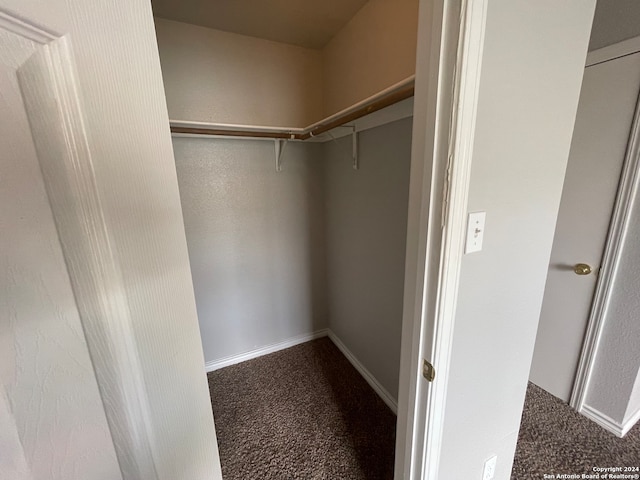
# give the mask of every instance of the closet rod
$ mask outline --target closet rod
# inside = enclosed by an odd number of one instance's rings
[[[412,80],[410,85],[399,90],[387,94],[352,111],[339,116],[332,120],[325,122],[324,120],[317,126],[311,129],[307,128],[300,136],[300,140],[305,140],[322,134],[347,123],[358,119],[406,99],[411,98],[414,94],[414,84]]]
[[[214,129],[194,127],[190,127],[170,126],[171,133],[184,134],[209,135],[214,136],[232,136],[241,137],[260,138],[283,139],[299,139],[300,134],[294,133],[279,132],[257,131],[248,130]]]
[[[414,95],[414,76],[388,89],[353,107],[326,118],[301,130],[293,131],[284,129],[268,131],[262,130],[195,127],[171,126],[171,133],[222,136],[230,136],[260,138],[287,139],[292,140],[305,140],[322,134],[328,131],[409,98]]]

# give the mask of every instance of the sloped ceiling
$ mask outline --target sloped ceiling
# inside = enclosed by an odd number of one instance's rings
[[[367,0],[152,0],[154,15],[158,17],[226,31],[316,49],[324,47],[328,42],[358,11]]]
[[[640,0],[598,0],[595,13],[589,48],[590,51],[610,45],[640,35]]]

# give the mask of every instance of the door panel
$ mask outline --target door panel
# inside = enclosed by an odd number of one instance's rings
[[[564,401],[569,401],[572,390],[605,243],[622,167],[640,84],[640,53],[587,67],[585,71],[552,251],[531,372],[530,380]],[[592,267],[593,273],[586,275],[576,275],[573,265],[584,262]]]
[[[0,162],[0,263],[3,267],[0,282],[0,424],[3,430],[0,458],[0,478],[81,480],[120,479],[121,475],[102,404],[42,177],[15,70],[39,47],[34,42],[4,30],[0,29]]]

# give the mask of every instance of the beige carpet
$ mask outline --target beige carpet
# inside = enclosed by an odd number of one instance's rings
[[[280,479],[331,480],[392,480],[395,442],[395,416],[328,338],[323,338],[213,372],[208,375],[224,480]]]
[[[636,425],[622,440],[571,409],[568,405],[537,386],[529,383],[511,480],[543,479],[545,474],[557,476],[561,474],[575,475],[594,474],[593,467],[640,467],[640,425]],[[634,475],[639,472],[629,472]]]

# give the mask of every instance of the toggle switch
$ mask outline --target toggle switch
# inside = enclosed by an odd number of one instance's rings
[[[475,212],[469,214],[468,220],[467,233],[465,248],[465,254],[476,252],[482,250],[482,246],[485,227],[486,212]]]

